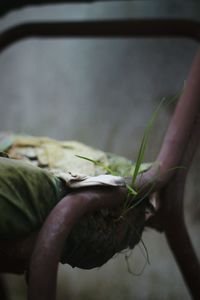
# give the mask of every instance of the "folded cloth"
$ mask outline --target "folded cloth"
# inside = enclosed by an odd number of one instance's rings
[[[13,239],[25,236],[32,232],[37,230],[41,225],[50,211],[62,197],[64,193],[62,180],[53,175],[49,172],[21,161],[1,157],[0,160],[0,239]],[[67,195],[67,190],[64,191]]]

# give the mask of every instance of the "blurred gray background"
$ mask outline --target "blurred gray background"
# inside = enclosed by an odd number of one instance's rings
[[[48,40],[31,39],[14,44],[0,55],[0,131],[13,131],[68,140],[77,140],[106,151],[114,152],[132,159],[136,158],[142,135],[148,120],[162,98],[176,94],[182,88],[195,53],[198,47],[195,41],[180,39],[66,39]],[[70,299],[77,300],[89,299],[125,300],[136,299],[140,300],[159,299],[166,300],[181,299],[185,300],[190,298],[176,264],[163,235],[148,229],[143,235],[143,239],[148,249],[151,264],[147,266],[140,276],[129,275],[123,254],[118,255],[101,268],[89,271],[73,269],[69,266],[61,266],[59,271],[58,288],[58,300]],[[87,5],[52,6],[52,7],[25,9],[11,13],[0,20],[0,26],[1,30],[19,22],[34,20],[51,19],[73,19],[98,17],[98,13],[112,15],[112,7],[99,4],[91,7]],[[199,185],[200,159],[200,151],[198,151],[193,164],[186,190],[185,208],[187,223],[197,252],[199,255],[200,243],[199,233],[200,223]],[[170,105],[161,111],[155,123],[146,154],[146,160],[150,161],[155,159],[175,105]],[[5,279],[10,292],[10,300],[26,299],[26,289],[23,277],[19,276],[6,275]],[[139,246],[133,252],[129,261],[132,271],[137,274],[143,267],[145,260]],[[131,7],[121,3],[118,9],[123,16],[129,15]]]

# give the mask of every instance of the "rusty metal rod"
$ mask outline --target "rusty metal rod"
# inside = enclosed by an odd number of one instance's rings
[[[84,214],[91,211],[98,210],[105,207],[108,208],[116,207],[125,201],[126,197],[126,188],[114,188],[93,188],[80,191],[67,196],[60,201],[48,216],[39,234],[32,256],[30,266],[30,283],[28,291],[28,300],[54,300],[56,293],[56,285],[57,269],[63,247],[69,233],[77,220]]]
[[[198,50],[193,62],[192,67],[189,73],[183,93],[180,98],[177,105],[173,116],[171,120],[163,141],[160,152],[159,153],[157,159],[158,164],[155,164],[149,171],[145,173],[137,179],[136,186],[139,188],[145,186],[147,190],[153,183],[156,189],[160,188],[167,184],[172,177],[176,171],[176,169],[172,169],[180,166],[190,137],[192,133],[193,127],[200,112],[200,50]]]
[[[187,174],[198,145],[200,141],[200,114],[199,116],[193,130],[191,138],[183,159],[182,164],[187,169],[178,170],[176,174],[165,189],[165,192],[163,193],[164,199],[167,203],[168,209],[165,213],[165,234],[169,245],[173,253],[184,279],[187,286],[193,299],[196,300],[200,299],[200,264],[195,252],[187,230],[184,218],[183,207],[184,190],[186,181]]]
[[[173,20],[165,19],[146,19],[142,20],[133,19],[129,20],[110,20],[108,21],[104,20],[82,21],[44,22],[39,22],[20,24],[3,31],[0,35],[0,52],[13,43],[20,40],[27,38],[63,38],[67,37],[88,38],[96,37],[100,38],[123,37],[171,37],[190,38],[200,40],[200,22],[190,20],[172,19]]]

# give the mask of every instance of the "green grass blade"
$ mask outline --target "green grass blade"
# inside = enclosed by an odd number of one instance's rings
[[[145,151],[147,146],[150,134],[150,132],[154,124],[160,110],[166,100],[166,98],[163,98],[161,102],[160,102],[158,106],[153,113],[145,129],[140,146],[138,154],[134,171],[132,178],[132,186],[134,186],[137,176],[140,170],[140,167],[144,160]]]
[[[98,165],[98,161],[96,160],[94,160],[90,158],[84,156],[78,155],[74,155],[77,157],[88,161],[91,162],[96,165],[97,163]]]
[[[74,155],[77,157],[81,159],[87,160],[88,161],[94,164],[95,165],[102,167],[105,171],[114,176],[116,175],[112,170],[103,163],[97,160],[94,160],[90,158],[84,156],[78,155]]]

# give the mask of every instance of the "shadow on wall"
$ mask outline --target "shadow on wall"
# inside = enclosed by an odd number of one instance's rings
[[[195,42],[175,39],[147,40],[140,39],[110,40],[70,40],[42,41],[34,40],[21,42],[6,50],[0,57],[0,96],[1,110],[0,129],[39,135],[45,135],[60,139],[75,139],[107,151],[111,151],[135,159],[139,143],[147,121],[163,96],[173,95],[182,87],[197,47]],[[90,271],[74,270],[70,266],[60,267],[59,280],[58,299],[88,300],[113,299],[163,299],[189,299],[188,293],[163,236],[151,230],[147,230],[144,235],[144,240],[149,252],[151,265],[146,267],[142,275],[134,276],[129,274],[122,253],[99,269]],[[196,249],[200,248],[200,241],[196,232],[199,228],[200,206],[196,200],[200,194],[198,185],[199,163],[200,156],[198,152],[189,180],[186,193],[187,203],[188,221]],[[162,111],[156,122],[147,152],[147,160],[154,160],[172,111],[170,108]],[[11,299],[25,299],[24,282],[22,285],[22,279],[15,276],[7,276],[6,280],[10,290]],[[129,263],[134,272],[138,272],[144,264],[144,259],[141,248],[137,247],[132,254]]]

